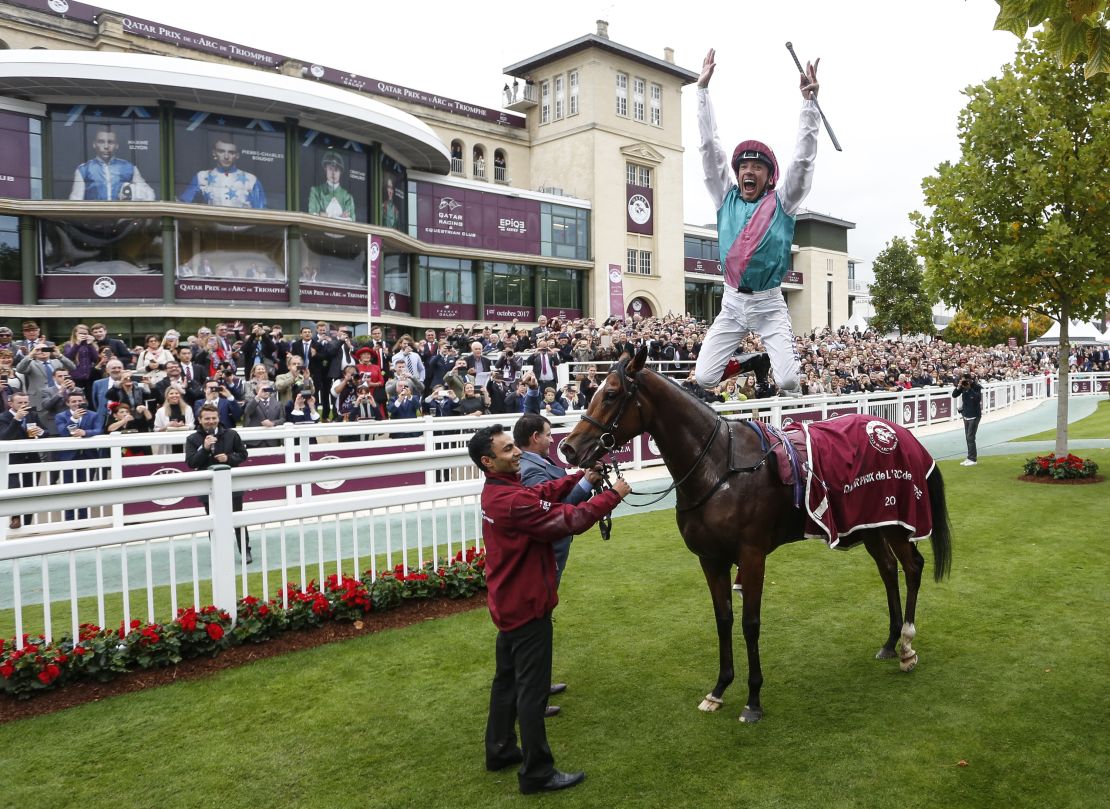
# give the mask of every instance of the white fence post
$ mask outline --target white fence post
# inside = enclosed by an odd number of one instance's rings
[[[212,491],[209,497],[209,511],[212,519],[211,542],[211,566],[213,601],[215,606],[228,612],[234,623],[236,616],[235,564],[235,532],[232,521],[231,467],[225,464],[213,465]]]

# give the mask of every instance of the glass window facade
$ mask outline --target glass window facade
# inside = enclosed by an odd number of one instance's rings
[[[41,265],[43,274],[98,275],[160,274],[163,268],[161,219],[81,218],[60,220],[39,219],[39,230],[41,237]]]
[[[723,285],[719,283],[687,282],[685,286],[685,308],[690,315],[705,322],[711,322],[721,310],[723,290]]]
[[[178,278],[210,278],[228,280],[247,280],[284,282],[286,278],[286,232],[283,227],[271,225],[235,224],[196,220],[178,220]]]
[[[161,149],[159,111],[156,106],[134,106],[120,107],[78,104],[50,108],[52,171],[51,198],[91,201],[153,201],[161,198]]]
[[[315,283],[332,286],[345,286],[365,288],[367,281],[367,239],[363,236],[352,234],[341,234],[305,229],[301,235],[301,258],[300,281],[306,283]]]
[[[0,216],[0,281],[21,281],[20,237],[18,217],[8,216]]]
[[[715,239],[706,239],[690,236],[686,236],[684,240],[684,258],[718,260],[719,256],[718,241]]]
[[[409,254],[384,254],[382,261],[382,277],[383,290],[411,297],[411,284],[409,268]]]
[[[541,209],[541,255],[572,259],[589,260],[589,211],[565,206],[542,204]]]
[[[505,305],[530,307],[534,305],[533,268],[526,265],[495,262],[485,262],[483,269],[484,301],[486,305]]]
[[[476,303],[475,273],[470,260],[466,260],[429,256],[422,256],[418,259],[423,291],[423,299],[430,302],[472,304]]]
[[[582,297],[580,273],[574,270],[559,268],[538,268],[537,273],[537,280],[540,286],[540,302],[541,308],[552,309],[582,309]]]

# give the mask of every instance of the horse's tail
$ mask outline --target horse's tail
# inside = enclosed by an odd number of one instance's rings
[[[951,531],[943,480],[939,467],[935,466],[927,480],[932,519],[931,545],[934,559],[934,580],[939,582],[951,572]]]

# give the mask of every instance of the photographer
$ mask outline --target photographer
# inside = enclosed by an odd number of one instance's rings
[[[397,397],[401,381],[406,382],[412,395],[418,398],[422,396],[424,388],[421,382],[410,374],[403,359],[397,359],[394,363],[394,376],[386,382],[385,387],[387,402],[391,401]]]
[[[454,392],[457,398],[461,399],[464,395],[464,388],[467,383],[476,383],[476,376],[469,374],[466,358],[460,357],[455,362],[453,367],[444,377],[444,384]]]
[[[250,334],[244,342],[242,352],[245,368],[251,369],[260,364],[264,366],[269,374],[274,367],[275,342],[271,334],[262,323],[254,323]]]
[[[55,345],[40,338],[33,346],[33,350],[22,359],[15,370],[23,377],[24,387],[30,398],[32,408],[37,411],[41,409],[43,399],[49,394],[54,383],[54,370],[60,366],[72,373],[75,367],[73,362],[63,355]]]
[[[310,372],[298,354],[290,354],[287,361],[289,371],[276,377],[275,386],[279,395],[279,400],[284,404],[292,402],[299,393],[315,393],[315,386]]]
[[[494,367],[501,372],[504,378],[508,381],[514,381],[519,378],[523,365],[523,359],[515,353],[515,348],[511,345],[506,345],[501,354]]]
[[[311,392],[298,392],[294,400],[286,404],[286,423],[293,424],[314,424],[320,421],[321,417],[317,410],[315,394]]]
[[[396,383],[397,394],[396,398],[390,400],[388,407],[390,419],[408,419],[417,418],[421,415],[419,405],[419,399],[415,398],[412,392],[411,380],[401,380]],[[397,438],[418,437],[422,433],[393,433],[390,437]]]
[[[454,415],[458,400],[453,391],[438,384],[424,401],[426,413],[435,417],[445,417]]]
[[[219,415],[219,423],[225,429],[233,429],[242,415],[242,409],[219,377],[207,381],[204,390],[205,398],[194,403],[194,411],[198,421],[201,408],[206,404],[215,407]]]
[[[45,434],[32,409],[27,394],[21,391],[14,391],[8,397],[9,408],[0,414],[0,440],[21,440],[39,438]],[[12,471],[8,475],[8,485],[10,491],[19,488],[31,488],[34,484],[35,473]],[[12,466],[40,462],[39,454],[31,452],[12,453],[9,457],[9,462]],[[27,515],[10,517],[9,529],[19,529],[22,524],[29,524],[34,515]]]
[[[958,398],[957,409],[963,417],[967,450],[967,458],[961,462],[961,466],[973,466],[977,464],[976,434],[982,415],[982,388],[974,374],[969,371],[965,371],[951,394],[953,398]]]

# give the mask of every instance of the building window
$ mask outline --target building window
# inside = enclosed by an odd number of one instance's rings
[[[464,148],[462,142],[458,140],[453,140],[451,144],[451,173],[458,175],[464,175]]]
[[[366,237],[349,234],[339,234],[305,228],[301,232],[301,259],[300,278],[302,282],[336,286],[348,286],[365,288],[367,277]]]
[[[635,77],[633,83],[633,116],[634,120],[642,122],[645,120],[645,82],[643,78]]]
[[[631,163],[626,163],[626,184],[647,188],[652,188],[652,171],[649,167],[636,165]]]
[[[551,89],[549,80],[541,83],[540,125],[550,123],[551,105]]]
[[[691,236],[684,237],[684,257],[689,258],[703,260],[719,260],[719,250],[718,241],[714,239],[708,239]]]
[[[405,254],[384,254],[382,264],[382,287],[384,292],[399,294],[411,298],[411,291],[409,267],[409,256]]]
[[[650,251],[644,251],[629,248],[627,251],[627,274],[651,275],[651,270],[652,260]]]
[[[502,149],[496,149],[494,157],[494,180],[498,183],[508,183],[507,172],[507,163],[505,153]]]
[[[560,309],[574,311],[580,311],[582,307],[581,284],[579,273],[574,270],[558,268],[539,268],[538,273],[538,281],[540,285],[540,299],[541,307],[545,309]]]
[[[628,78],[627,74],[621,73],[616,73],[616,113],[618,116],[627,117],[628,113]]]
[[[572,116],[578,114],[579,110],[578,98],[579,80],[579,76],[577,71],[572,71],[568,73],[569,97],[569,104],[568,115]]]
[[[43,274],[130,275],[156,275],[162,272],[163,233],[161,220],[157,218],[139,219],[89,218],[56,220],[41,218],[38,223],[41,240],[40,258]],[[266,260],[249,253],[238,265],[245,271],[249,260]],[[284,241],[284,229],[272,228],[278,240]],[[8,234],[3,234],[3,251],[7,254]],[[15,263],[18,269],[18,252]]]
[[[564,117],[565,99],[564,76],[557,76],[554,80],[554,120],[560,120]]]
[[[589,259],[589,211],[566,206],[543,204],[541,208],[541,255],[584,260]]]
[[[217,220],[183,220],[178,220],[177,278],[193,277],[232,280],[241,279],[284,283],[286,276],[286,233],[283,227],[264,224],[239,225],[229,228]],[[160,262],[160,240],[150,248],[159,252]],[[160,220],[151,220],[156,228],[160,229]]]
[[[651,124],[655,126],[661,126],[661,111],[662,89],[661,85],[654,83],[651,86],[650,104],[651,108]]]
[[[420,256],[419,261],[424,300],[431,302],[472,304],[476,303],[475,290],[475,275],[470,261],[440,257]]]
[[[19,223],[18,217],[8,216],[0,216],[0,280],[7,281],[20,281],[22,277],[21,270]]]
[[[484,303],[488,305],[499,305],[531,308],[534,304],[533,272],[531,266],[496,262],[498,263],[486,263],[483,274],[484,294]]]
[[[484,149],[478,145],[473,148],[473,175],[475,179],[486,180],[486,173]]]

